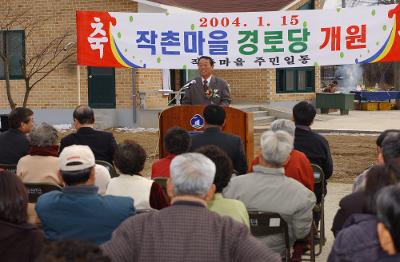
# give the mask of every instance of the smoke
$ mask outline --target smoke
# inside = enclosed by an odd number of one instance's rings
[[[344,65],[337,68],[335,73],[335,77],[339,79],[338,83],[339,91],[345,92],[348,93],[353,90],[355,90],[357,85],[359,85],[363,84],[363,70],[361,66],[359,65]]]

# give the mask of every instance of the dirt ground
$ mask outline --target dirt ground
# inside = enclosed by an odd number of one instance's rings
[[[330,180],[331,182],[344,183],[352,183],[355,177],[368,167],[374,163],[376,158],[376,148],[375,144],[376,136],[352,135],[327,135],[323,135],[328,139],[331,149],[331,153],[333,157],[334,167],[334,173]],[[117,142],[121,142],[126,139],[132,139],[142,145],[147,152],[148,158],[143,175],[149,176],[151,171],[151,163],[158,158],[158,132],[139,132],[135,133],[129,132],[114,131]],[[258,139],[256,138],[255,145],[258,144]]]

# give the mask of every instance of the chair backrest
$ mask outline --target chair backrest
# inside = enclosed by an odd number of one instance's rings
[[[164,177],[157,177],[153,179],[153,181],[160,185],[164,190],[165,191],[166,191],[166,187],[168,178]]]
[[[289,237],[288,226],[285,220],[277,213],[262,211],[248,211],[250,222],[250,230],[252,234],[256,237],[268,236],[270,235],[281,234],[284,236],[285,246],[285,258],[287,261],[290,256],[290,246]]]
[[[266,236],[276,234],[288,234],[288,228],[287,224],[278,213],[259,211],[248,211],[249,216],[250,220],[250,227],[251,233],[255,236]],[[289,241],[288,237],[287,238]]]
[[[106,167],[110,174],[111,178],[119,176],[118,175],[118,174],[113,164],[110,163],[106,161],[100,160],[96,160],[95,163],[103,166]]]
[[[43,183],[24,183],[25,186],[27,190],[29,203],[36,203],[38,198],[43,194],[56,190],[59,191],[61,190],[61,187],[56,185]]]
[[[153,178],[153,181],[160,185],[165,192],[167,192],[167,181],[168,179],[169,178],[160,176],[158,177]]]
[[[16,174],[16,164],[0,164],[0,169],[6,170],[14,174]]]
[[[324,172],[320,166],[316,164],[311,164],[312,170],[313,168],[314,178],[314,184],[324,184],[325,179],[325,175]]]
[[[164,192],[165,196],[169,202],[169,199],[170,201],[167,191],[167,182],[168,178],[164,177],[157,177],[152,180],[159,185],[160,185]]]

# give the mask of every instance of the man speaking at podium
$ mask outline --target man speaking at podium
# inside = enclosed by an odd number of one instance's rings
[[[207,56],[201,56],[198,60],[198,69],[201,77],[197,77],[188,84],[185,91],[185,94],[182,100],[182,104],[197,105],[205,105],[214,104],[224,106],[229,106],[231,100],[230,95],[230,91],[228,85],[226,81],[220,78],[213,76],[212,74],[214,66],[214,62],[212,58]]]

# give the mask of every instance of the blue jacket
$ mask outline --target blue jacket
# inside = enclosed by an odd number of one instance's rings
[[[78,186],[67,186],[61,191],[53,191],[40,196],[35,207],[37,213],[41,221],[47,239],[52,240],[59,240],[63,239],[74,240],[87,240],[100,244],[110,239],[113,231],[127,218],[135,214],[135,210],[132,198],[128,197],[110,196],[102,196],[97,194],[98,187],[94,186],[87,186],[82,185]]]

